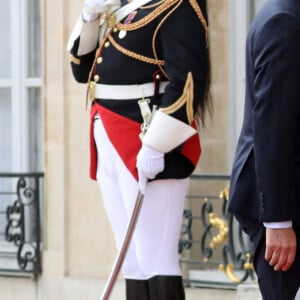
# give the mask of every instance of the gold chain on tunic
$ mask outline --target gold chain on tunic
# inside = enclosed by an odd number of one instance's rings
[[[161,66],[164,65],[164,62],[165,61],[154,58],[147,57],[145,56],[129,50],[123,47],[116,42],[111,35],[108,35],[108,39],[115,48],[122,53],[128,56],[136,59],[147,63]]]
[[[144,62],[150,63],[158,65],[160,69],[166,78],[168,77],[165,71],[162,66],[164,65],[164,61],[159,60],[158,57],[155,45],[157,35],[160,28],[166,19],[179,7],[183,0],[167,0],[165,1],[160,1],[161,5],[159,6],[149,14],[143,18],[138,21],[126,24],[120,23],[116,24],[116,28],[119,30],[123,30],[130,31],[138,29],[146,25],[155,19],[155,18],[173,5],[175,5],[172,10],[167,13],[157,26],[152,39],[152,48],[155,58],[156,59],[146,57],[126,49],[122,47],[110,36],[108,37],[117,50],[133,58],[140,60]],[[205,31],[206,42],[208,43],[208,26],[201,9],[199,5],[196,0],[189,0],[190,4],[196,13]],[[144,9],[146,8],[155,7],[158,3],[154,3],[156,4],[143,7]]]
[[[168,0],[164,1],[161,1],[152,5],[141,7],[141,9],[147,9],[159,5],[159,7],[158,7],[149,14],[143,18],[138,21],[129,23],[127,24],[120,23],[116,24],[116,28],[120,30],[123,30],[130,31],[138,29],[146,25],[156,18],[159,15],[169,8],[172,5],[176,3],[182,3],[182,1],[178,0]],[[201,23],[204,28],[206,36],[206,40],[208,40],[208,26],[204,16],[200,7],[196,0],[189,0],[189,2],[192,7],[196,13]],[[158,4],[163,3],[160,5]],[[179,5],[175,6],[178,7]]]
[[[156,18],[162,13],[169,8],[169,7],[179,1],[177,0],[166,0],[159,6],[150,13],[141,19],[135,22],[130,23],[126,24],[120,23],[116,24],[116,28],[120,30],[124,30],[129,31],[135,30],[140,28],[143,27],[148,24]]]

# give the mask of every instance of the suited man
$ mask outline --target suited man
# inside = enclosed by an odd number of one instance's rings
[[[254,254],[253,261],[263,299],[271,300],[294,299],[300,284],[300,158],[300,0],[268,0],[259,13],[251,26],[247,39],[246,56],[246,90],[244,120],[236,151],[231,180],[230,196],[228,210],[235,215],[242,227],[249,235],[254,244]]]

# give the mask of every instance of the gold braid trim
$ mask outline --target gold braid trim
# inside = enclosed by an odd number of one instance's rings
[[[159,60],[155,58],[153,58],[147,57],[129,50],[123,47],[116,42],[111,35],[108,35],[108,39],[115,48],[122,53],[128,56],[149,64],[152,64],[160,66],[164,65],[165,62],[163,60]]]
[[[72,54],[70,54],[69,58],[71,63],[72,62],[75,64],[80,65],[81,62],[79,58],[77,58]]]
[[[171,6],[177,2],[179,1],[177,0],[164,0],[163,3],[150,13],[143,18],[135,22],[133,22],[128,24],[118,23],[116,26],[117,29],[122,30],[130,31],[138,29],[145,26],[146,25],[155,19],[159,15],[169,8]]]
[[[190,125],[194,117],[193,102],[194,84],[192,74],[193,73],[189,72],[187,78],[184,88],[182,96],[174,103],[168,107],[159,110],[167,114],[171,114],[179,109],[187,102],[186,110],[187,118]],[[196,0],[189,0],[190,4],[196,13],[205,31],[206,41],[208,45],[208,28],[207,23],[204,17],[201,9]],[[165,20],[177,9],[182,2],[182,0],[180,0],[177,4],[162,20],[157,27],[153,36],[152,43],[152,47],[155,58],[157,59],[158,57],[155,45],[156,41],[156,37],[160,28]],[[169,79],[164,69],[160,65],[159,67],[163,74]]]
[[[201,23],[205,30],[206,40],[207,44],[208,42],[208,26],[206,21],[204,17],[201,9],[199,5],[196,0],[189,0],[189,2],[192,7],[196,13]]]
[[[194,93],[193,89],[194,89],[193,77],[191,72],[189,72],[187,76],[186,82],[182,94],[178,100],[169,106],[165,108],[160,108],[159,110],[167,114],[171,114],[175,112],[185,105],[186,103],[186,113],[189,124],[191,124],[193,120],[194,116],[193,115],[193,102],[194,96],[193,98]]]
[[[179,0],[179,1],[173,9],[168,12],[160,22],[156,28],[154,34],[153,33],[152,44],[152,50],[154,55],[157,60],[158,58],[158,57],[156,49],[156,38],[159,30],[167,18],[179,7],[183,0]],[[160,69],[164,76],[168,79],[170,79],[167,74],[165,70],[161,67],[163,66],[159,66]]]

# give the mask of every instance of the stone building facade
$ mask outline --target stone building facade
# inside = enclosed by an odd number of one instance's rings
[[[34,300],[55,300],[60,299],[71,300],[84,299],[88,300],[97,299],[111,268],[116,255],[112,234],[103,208],[97,183],[89,179],[89,110],[85,108],[85,86],[76,83],[71,74],[66,46],[67,40],[84,1],[64,0],[40,0],[41,29],[41,125],[41,134],[42,164],[41,169],[44,173],[44,186],[42,220],[43,243],[42,256],[42,273],[36,281],[25,278],[12,278],[0,277],[1,290],[0,298],[7,300]],[[200,130],[203,150],[197,173],[229,174],[235,145],[241,121],[243,96],[243,55],[246,32],[251,16],[263,1],[253,0],[208,0],[212,73],[211,97],[214,103],[214,115],[207,123],[207,128]],[[120,294],[117,288],[115,299],[122,300],[122,280],[120,280]],[[198,294],[193,291],[194,299],[201,298],[201,289]]]

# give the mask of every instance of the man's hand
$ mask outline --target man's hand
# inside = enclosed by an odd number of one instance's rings
[[[272,267],[273,265],[275,271],[281,271],[279,270],[285,271],[289,270],[294,262],[296,251],[297,244],[296,240],[296,236],[293,228],[274,229],[270,228],[266,228],[266,247],[265,258]]]
[[[159,173],[163,171],[164,167],[164,153],[161,152],[150,147],[146,145],[143,145],[138,154],[137,159],[137,163],[136,165],[138,170],[139,182],[140,191],[144,194],[145,192],[146,186],[148,179],[153,179]]]

